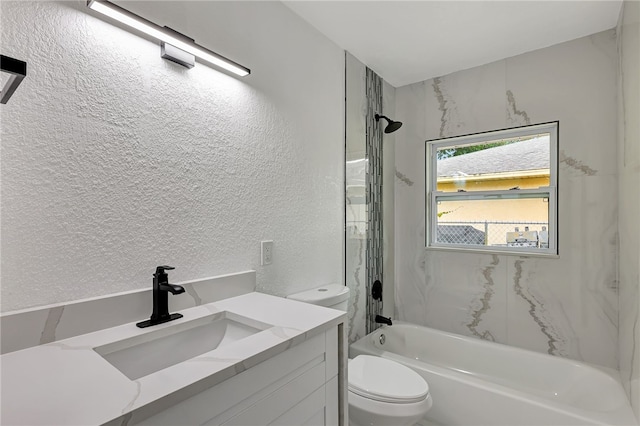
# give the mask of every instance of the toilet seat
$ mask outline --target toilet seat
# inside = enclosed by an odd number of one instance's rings
[[[348,390],[362,397],[376,401],[399,404],[410,404],[425,400],[429,395],[429,387],[425,380],[417,373],[404,365],[388,359],[369,355],[359,355],[349,361],[348,370]]]

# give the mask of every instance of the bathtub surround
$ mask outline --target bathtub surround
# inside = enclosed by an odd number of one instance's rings
[[[399,319],[438,329],[614,368],[618,367],[617,344],[618,304],[616,268],[617,225],[616,164],[616,32],[612,30],[396,89],[396,115],[405,123],[396,137],[395,223],[396,281],[396,307]],[[559,170],[559,258],[544,258],[425,250],[424,219],[425,175],[424,140],[559,120],[559,141],[562,158]]]
[[[640,419],[640,321],[639,317],[640,293],[640,225],[638,221],[640,215],[640,72],[640,3],[636,1],[624,1],[617,30],[618,54],[619,58],[618,69],[618,188],[619,202],[618,219],[619,241],[619,293],[620,297],[618,341],[621,374],[623,383],[631,401],[637,418]]]
[[[2,265],[2,312],[150,287],[154,266],[165,263],[177,267],[172,275],[176,282],[255,268],[258,290],[281,296],[332,282],[342,282],[343,188],[343,140],[344,52],[279,2],[126,2],[130,11],[193,37],[198,42],[251,67],[252,75],[239,79],[202,65],[189,70],[160,58],[158,44],[96,17],[81,0],[66,2],[1,1],[1,53],[28,61],[30,73],[7,105],[1,105]],[[260,240],[274,240],[274,264],[260,267]]]

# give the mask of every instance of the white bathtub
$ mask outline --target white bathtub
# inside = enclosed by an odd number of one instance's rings
[[[575,361],[399,322],[394,322],[393,326],[385,326],[350,345],[350,356],[368,354],[380,356],[398,361],[417,371],[428,382],[434,403],[425,420],[425,424],[448,425],[590,425],[594,424],[623,425],[638,425],[625,392],[617,379],[603,371]],[[382,334],[385,341],[381,345]]]

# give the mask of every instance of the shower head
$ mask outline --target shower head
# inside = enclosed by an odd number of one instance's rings
[[[389,133],[395,132],[397,130],[401,127],[403,123],[398,121],[394,121],[385,116],[381,115],[375,114],[375,119],[377,123],[381,117],[388,121],[388,125],[385,127],[384,132],[388,134]]]

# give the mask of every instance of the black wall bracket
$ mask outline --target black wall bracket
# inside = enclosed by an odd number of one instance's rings
[[[6,104],[15,91],[26,76],[27,68],[26,62],[13,58],[4,55],[0,55],[0,67],[1,71],[10,74],[10,76],[6,83],[0,92],[0,104]]]

